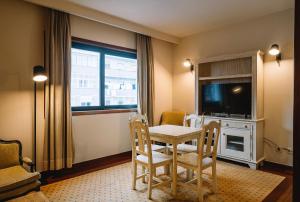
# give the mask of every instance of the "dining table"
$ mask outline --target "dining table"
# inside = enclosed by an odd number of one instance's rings
[[[160,142],[168,144],[172,144],[173,149],[173,153],[172,180],[172,193],[175,197],[176,196],[177,192],[177,145],[181,143],[182,143],[196,139],[198,139],[201,133],[201,129],[199,128],[195,128],[182,126],[172,125],[161,125],[157,126],[149,127],[149,131],[150,139],[157,142]]]

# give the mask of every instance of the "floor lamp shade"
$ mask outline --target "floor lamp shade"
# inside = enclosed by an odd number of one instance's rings
[[[34,66],[33,69],[33,80],[36,82],[43,82],[47,80],[47,77],[45,69],[43,66]]]

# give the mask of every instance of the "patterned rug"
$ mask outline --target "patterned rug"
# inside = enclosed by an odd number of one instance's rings
[[[24,196],[19,197],[8,201],[9,202],[49,202],[49,201],[41,191],[35,192],[37,191],[33,191],[29,193]]]
[[[126,202],[131,201],[147,201],[147,185],[138,180],[137,185],[137,190],[131,190],[131,163],[126,163],[117,166],[98,171],[44,186],[41,189],[42,191],[50,201],[89,201],[118,202],[122,201]],[[216,194],[207,194],[204,201],[225,201],[232,202],[239,201],[243,202],[248,201],[262,201],[285,177],[257,170],[252,170],[248,168],[233,164],[228,163],[221,161],[217,161],[217,184],[218,190]],[[169,186],[158,188],[153,190],[152,201],[197,201],[197,193],[190,188],[178,185],[178,195],[175,199],[171,195],[171,190]],[[180,177],[185,176],[183,168],[178,170]],[[210,188],[210,184],[205,181],[205,187]],[[210,175],[211,169],[207,169],[206,173]],[[161,169],[157,171],[158,175],[163,170]],[[209,181],[208,176],[206,181]]]

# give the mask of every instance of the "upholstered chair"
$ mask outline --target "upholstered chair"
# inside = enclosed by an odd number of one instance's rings
[[[161,116],[160,125],[177,125],[182,126],[184,121],[185,113],[186,112],[176,111],[174,112],[163,112]]]
[[[28,158],[22,158],[22,147],[21,142],[16,140],[10,141],[5,141],[0,139],[0,201],[7,200],[18,196],[23,195],[33,190],[40,190],[40,181],[39,183],[40,175],[38,172],[34,172],[33,165],[32,161]],[[30,172],[22,165],[25,164],[29,167]]]

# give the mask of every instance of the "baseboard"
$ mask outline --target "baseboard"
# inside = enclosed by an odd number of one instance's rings
[[[67,179],[88,173],[107,168],[121,164],[132,161],[131,160],[132,153],[131,151],[127,151],[122,153],[104,157],[87,161],[74,164],[72,168],[63,169],[55,171],[45,171],[41,172],[41,179],[42,185],[44,185],[56,182],[62,180]]]
[[[287,165],[274,162],[270,161],[266,161],[265,159],[264,164],[267,165],[274,166],[280,168],[288,170],[292,170],[291,171],[293,170],[293,166],[291,166]]]

